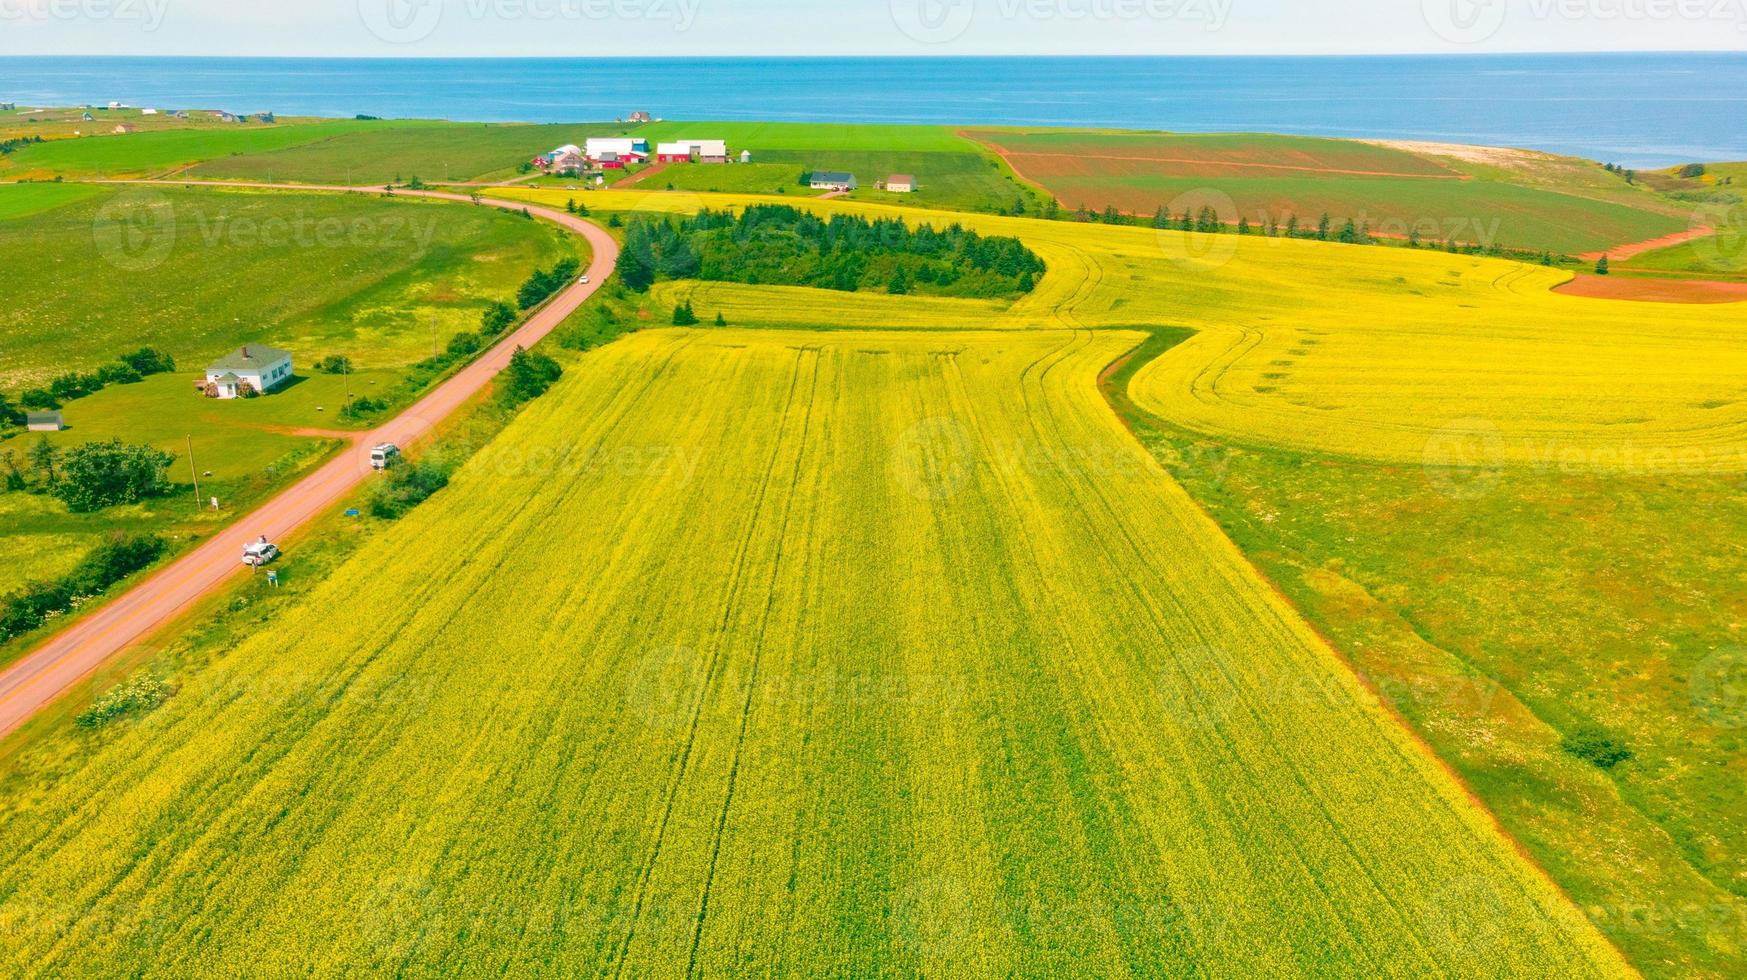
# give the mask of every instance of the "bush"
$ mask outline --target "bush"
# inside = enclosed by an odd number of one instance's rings
[[[371,514],[378,518],[392,520],[400,517],[446,486],[450,476],[448,469],[431,461],[422,459],[404,463],[389,472],[389,476],[372,487],[369,506]]]
[[[446,346],[446,350],[448,354],[458,359],[468,357],[480,351],[484,345],[480,336],[475,333],[458,333],[451,338]]]
[[[172,693],[168,686],[156,678],[142,675],[104,694],[90,707],[76,717],[75,722],[81,729],[94,730],[118,719],[145,714],[164,703]]]
[[[105,541],[83,559],[77,567],[62,580],[62,585],[74,599],[99,595],[111,585],[151,565],[162,556],[166,548],[165,541],[154,535],[120,535]]]
[[[357,397],[346,403],[338,413],[341,418],[349,420],[360,420],[368,418],[383,411],[388,407],[386,401],[368,397]]]
[[[562,374],[562,368],[554,359],[542,354],[532,353],[518,347],[513,354],[510,363],[499,380],[498,395],[499,401],[508,406],[515,406],[543,395]]]
[[[20,396],[20,405],[26,409],[37,410],[51,410],[59,408],[60,404],[47,389],[38,388],[24,390]]]
[[[132,369],[142,376],[150,376],[158,374],[175,372],[177,365],[171,356],[149,347],[143,347],[136,351],[122,355],[118,360]]]
[[[97,378],[102,385],[119,384],[133,384],[143,381],[143,376],[137,371],[125,363],[118,363],[101,367],[97,373]]]
[[[329,355],[315,362],[313,369],[318,373],[330,375],[349,374],[354,370],[350,358],[343,355]]]
[[[480,335],[494,337],[504,332],[516,323],[518,314],[513,306],[503,302],[495,302],[483,312],[481,319]]]
[[[167,471],[175,456],[149,445],[124,445],[119,439],[89,443],[68,450],[61,466],[60,478],[51,491],[75,513],[87,513],[108,507],[134,503],[166,493],[169,488]]]
[[[1563,740],[1562,747],[1564,751],[1605,771],[1610,770],[1633,757],[1633,753],[1609,734],[1599,728],[1585,727],[1577,730]]]
[[[80,600],[100,595],[115,583],[149,566],[162,556],[166,547],[164,541],[154,535],[119,535],[106,542],[84,558],[77,567],[60,581],[52,583],[31,583],[0,601],[0,644],[39,627],[52,616],[68,611]]]

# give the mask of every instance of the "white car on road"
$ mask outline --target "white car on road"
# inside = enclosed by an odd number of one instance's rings
[[[279,558],[281,553],[277,546],[263,540],[246,545],[242,561],[246,565],[252,567],[261,567],[271,563]]]

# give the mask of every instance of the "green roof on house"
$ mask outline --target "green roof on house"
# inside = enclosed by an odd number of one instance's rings
[[[209,367],[208,371],[246,371],[257,372],[269,366],[292,356],[289,352],[261,345],[247,345],[212,363]]]

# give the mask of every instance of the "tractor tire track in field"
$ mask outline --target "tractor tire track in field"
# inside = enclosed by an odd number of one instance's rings
[[[689,772],[706,703],[726,669],[726,642],[747,572],[746,567],[771,488],[783,446],[780,434],[787,430],[799,383],[800,369],[798,356],[790,377],[790,387],[785,397],[778,438],[773,441],[770,460],[765,467],[730,574],[725,582],[721,617],[717,624],[708,663],[693,706],[685,740],[666,789],[662,813],[657,823],[654,841],[639,873],[629,927],[620,945],[613,976],[622,977],[638,928],[673,813]]]
[[[803,353],[811,354],[812,368],[793,470],[787,484],[789,491],[784,497],[783,517],[778,531],[769,580],[766,584],[765,604],[753,642],[753,653],[734,746],[731,754],[727,785],[714,831],[709,860],[689,953],[686,975],[690,978],[699,972],[698,955],[707,922],[723,839],[726,834],[738,778],[741,759],[760,681],[760,672],[768,629],[780,586],[785,542],[789,539],[788,530],[794,516],[796,489],[802,484],[818,396],[820,351],[809,349]],[[808,507],[809,517],[817,513],[816,496]],[[809,530],[815,522],[808,520]]]

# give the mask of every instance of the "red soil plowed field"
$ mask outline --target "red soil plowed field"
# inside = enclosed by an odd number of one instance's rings
[[[1572,282],[1555,288],[1555,292],[1582,297],[1649,302],[1689,304],[1716,304],[1747,301],[1747,283],[1718,281],[1626,278],[1617,276],[1578,275]]]

